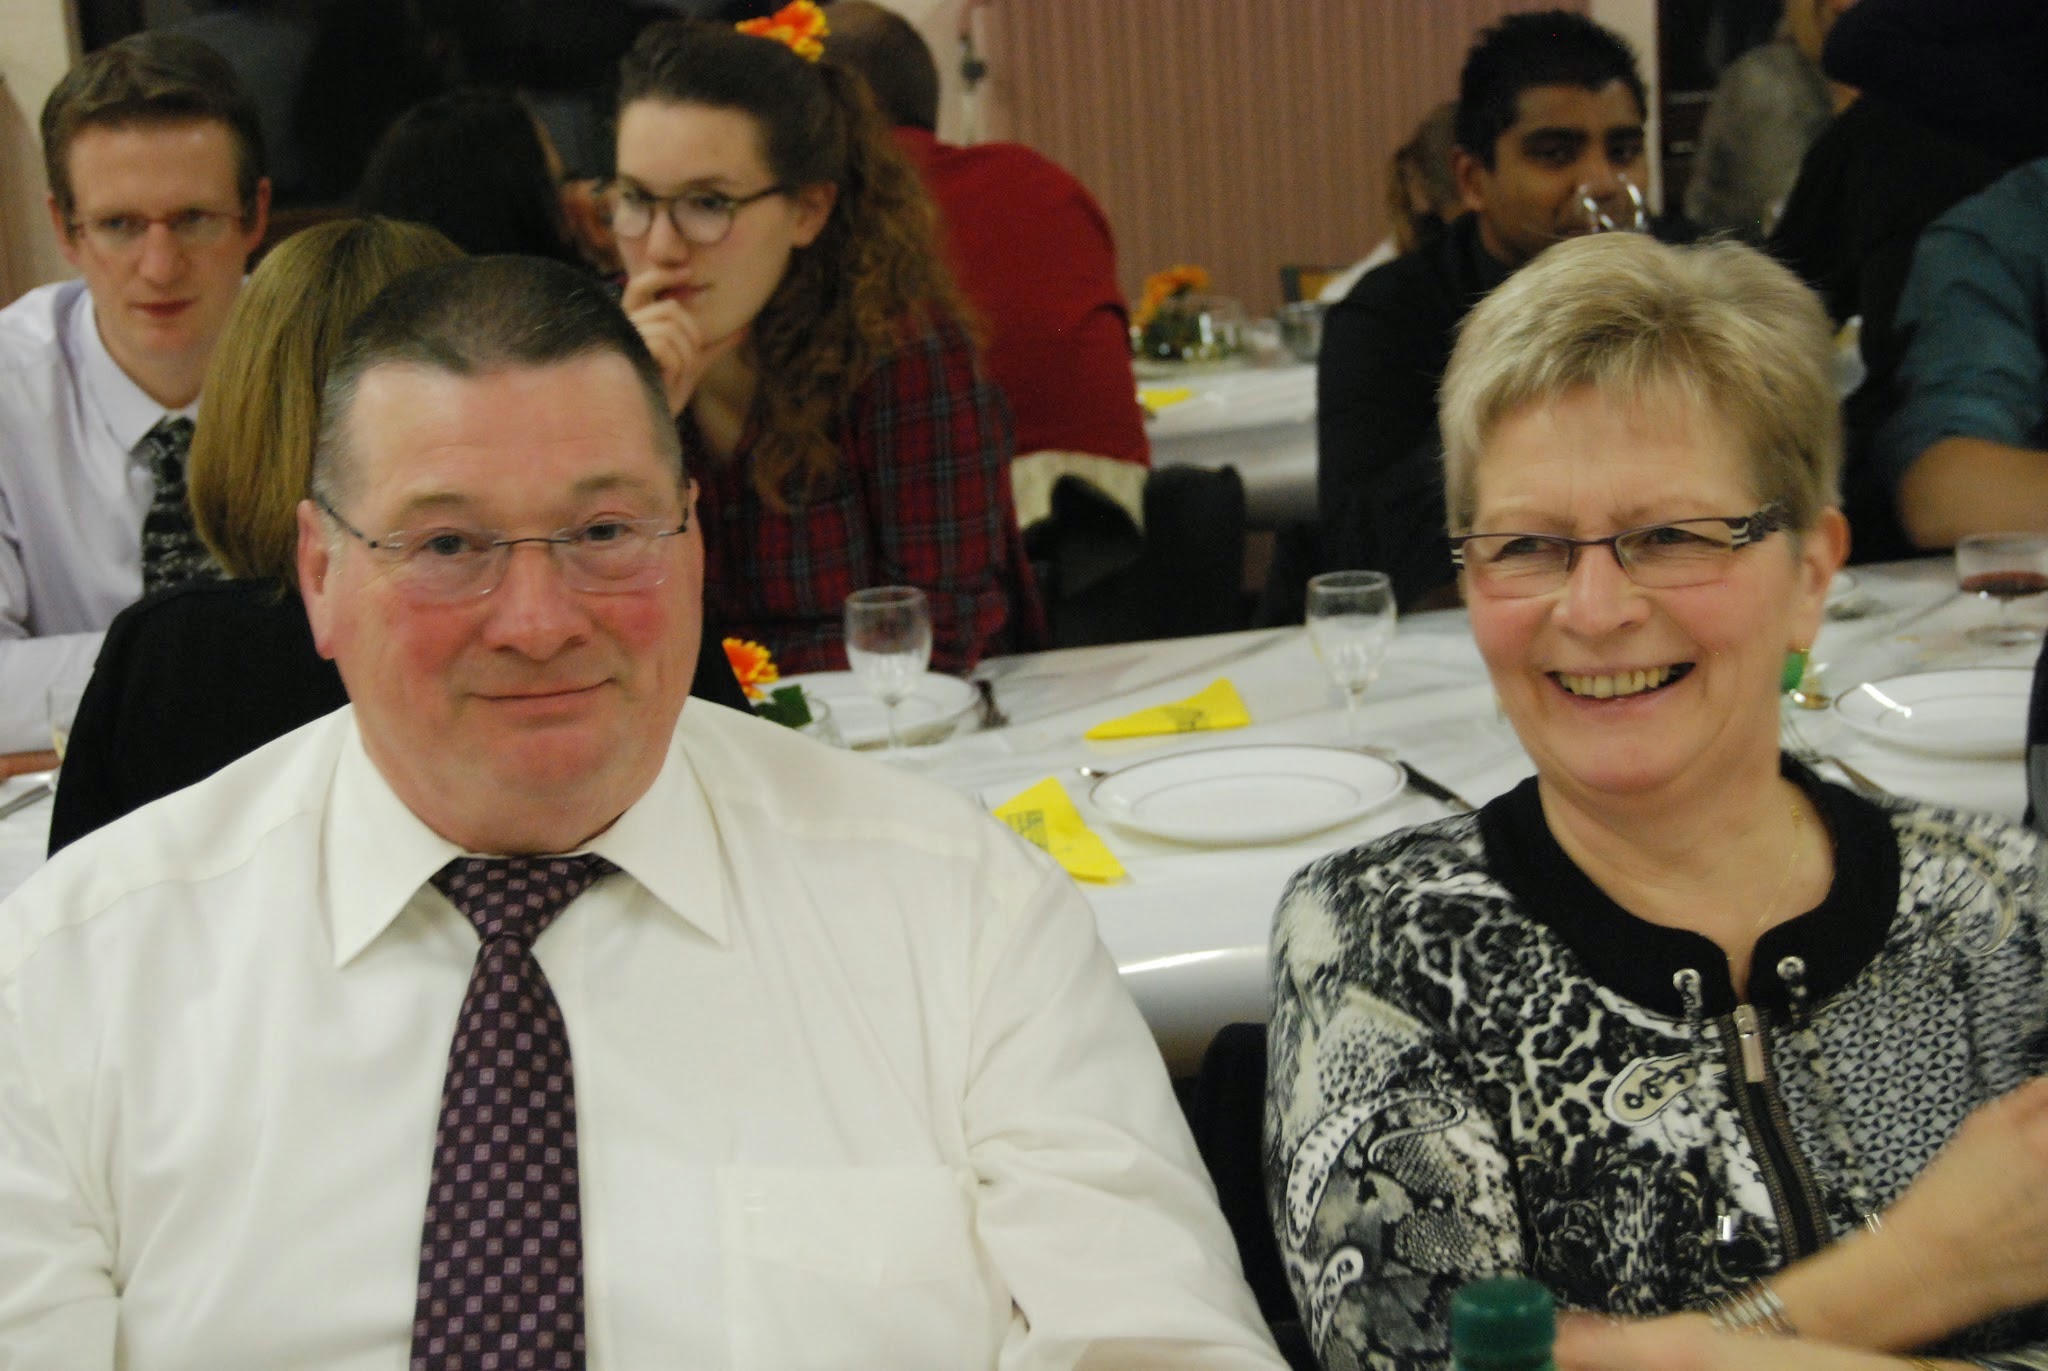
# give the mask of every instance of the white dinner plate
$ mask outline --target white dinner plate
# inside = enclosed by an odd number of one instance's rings
[[[1853,729],[1879,741],[1927,753],[1960,758],[2017,758],[2023,754],[2032,672],[2022,668],[1977,668],[1926,672],[1889,678],[1843,692],[1835,701],[1836,713]]]
[[[886,745],[888,736],[887,711],[850,670],[783,676],[770,689],[793,683],[824,699],[831,711],[833,722],[848,745],[857,749]],[[906,744],[931,744],[948,738],[977,705],[977,695],[970,683],[956,677],[928,671],[897,707],[897,727]]]
[[[1275,744],[1226,747],[1176,754],[1130,765],[1097,782],[1090,794],[1091,803],[1112,822],[1141,833],[1191,844],[1244,845],[1290,840],[1347,822],[1390,800],[1402,791],[1406,778],[1400,766],[1363,753],[1332,747]]]

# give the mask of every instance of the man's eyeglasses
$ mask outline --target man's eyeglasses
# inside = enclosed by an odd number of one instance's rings
[[[139,247],[152,225],[163,224],[182,248],[193,249],[212,247],[225,240],[231,228],[238,229],[243,222],[242,214],[189,207],[166,215],[115,214],[70,221],[72,232],[83,234],[94,247],[103,253],[116,254],[131,251]]]
[[[1709,584],[1724,577],[1737,551],[1791,525],[1783,505],[1773,502],[1750,516],[1685,519],[1627,530],[1604,538],[1580,539],[1536,533],[1479,533],[1450,537],[1452,560],[1483,593],[1505,598],[1535,597],[1559,590],[1567,583],[1581,548],[1608,547],[1631,582],[1644,588],[1671,589]]]
[[[713,247],[724,241],[731,231],[738,211],[760,200],[789,191],[790,187],[779,183],[752,194],[736,197],[705,189],[688,190],[669,196],[657,196],[635,186],[614,185],[607,197],[609,221],[616,236],[638,239],[652,231],[657,212],[665,212],[676,233],[695,247]]]
[[[342,517],[324,498],[314,496],[315,504],[343,530],[360,541],[388,565],[390,576],[406,595],[425,602],[453,602],[487,596],[503,582],[514,547],[530,542],[549,548],[565,585],[576,592],[622,595],[662,585],[668,574],[667,560],[660,555],[663,540],[687,531],[688,514],[676,526],[661,518],[628,519],[604,518],[546,536],[507,538],[500,531],[452,527],[395,531],[377,538],[368,537]]]

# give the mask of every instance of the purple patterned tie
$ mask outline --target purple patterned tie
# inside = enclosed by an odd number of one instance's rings
[[[618,869],[602,857],[456,858],[431,880],[476,927],[482,941],[455,1031],[444,1089],[424,1225],[411,1358],[412,1371],[582,1370],[585,1346],[575,1101],[569,1042],[560,1008],[530,947],[558,913],[594,882]]]

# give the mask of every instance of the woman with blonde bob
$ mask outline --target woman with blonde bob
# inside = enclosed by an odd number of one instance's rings
[[[1565,1306],[1646,1322],[1569,1322],[1557,1353],[1562,1368],[1836,1368],[2048,1365],[2048,1250],[2048,1006],[2041,850],[2032,834],[1994,817],[1863,798],[1822,780],[1778,750],[1780,681],[1797,676],[1849,536],[1834,495],[1840,448],[1827,319],[1808,290],[1762,255],[1731,243],[1676,249],[1633,234],[1555,245],[1491,295],[1465,323],[1441,392],[1451,543],[1478,648],[1537,775],[1483,808],[1327,857],[1296,875],[1277,913],[1266,1157],[1269,1196],[1289,1276],[1325,1368],[1442,1366],[1451,1293],[1473,1277],[1518,1271],[1547,1283]]]
[[[851,591],[882,584],[916,585],[931,598],[935,667],[962,672],[987,652],[1027,644],[1039,627],[1009,486],[1010,428],[1000,392],[979,371],[961,300],[944,266],[933,207],[857,74],[834,65],[827,35],[822,58],[718,24],[676,19],[647,28],[622,62],[611,224],[629,275],[622,302],[665,370],[692,471],[699,475],[707,557],[706,595],[733,632],[769,646],[784,672],[844,667],[842,604]]]

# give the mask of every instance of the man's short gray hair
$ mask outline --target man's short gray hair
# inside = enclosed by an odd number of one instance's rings
[[[1685,398],[1725,426],[1743,450],[1760,503],[1781,502],[1796,530],[1810,529],[1824,507],[1835,504],[1842,449],[1839,403],[1834,387],[1832,327],[1817,297],[1793,273],[1754,249],[1729,241],[1675,248],[1639,234],[1603,234],[1554,244],[1474,308],[1462,327],[1438,397],[1450,532],[1469,532],[1476,503],[1476,461],[1501,421],[1585,387],[1622,402],[1668,395]]]
[[[679,438],[657,363],[614,297],[596,279],[565,265],[534,257],[496,256],[464,259],[408,273],[385,287],[353,322],[325,381],[311,482],[314,494],[336,509],[350,492],[355,467],[349,439],[350,410],[363,377],[380,366],[405,365],[463,377],[564,363],[592,355],[614,354],[631,365],[642,387],[657,452],[674,465],[679,489],[686,479]]]

